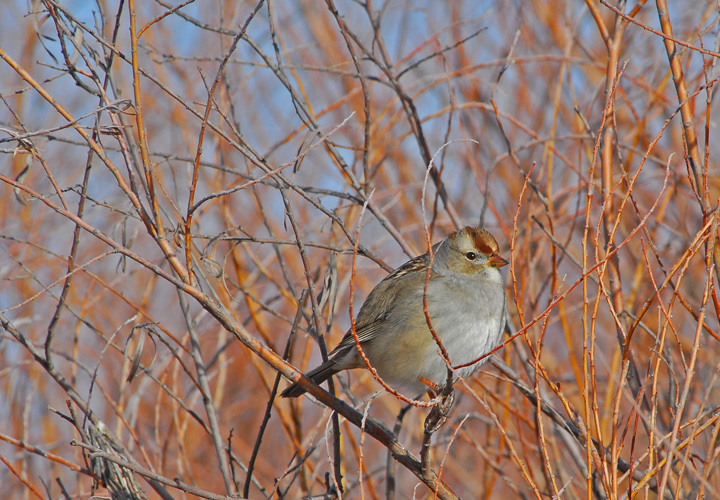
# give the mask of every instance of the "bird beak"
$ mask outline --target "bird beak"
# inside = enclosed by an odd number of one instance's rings
[[[498,255],[492,255],[488,260],[488,265],[495,268],[500,268],[508,264],[508,261]]]

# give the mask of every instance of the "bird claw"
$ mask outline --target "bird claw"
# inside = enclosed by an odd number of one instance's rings
[[[434,433],[444,425],[454,404],[455,397],[453,389],[449,394],[442,396],[439,402],[434,406],[433,406],[424,423],[424,428],[426,433]]]
[[[448,415],[454,405],[455,399],[455,393],[452,389],[447,395],[443,396],[438,405],[441,411],[444,415]]]

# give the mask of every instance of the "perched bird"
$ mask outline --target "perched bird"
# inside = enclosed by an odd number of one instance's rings
[[[509,263],[498,255],[498,243],[489,232],[481,228],[465,227],[433,246],[433,260],[427,290],[428,311],[433,329],[440,338],[453,367],[472,362],[493,349],[500,343],[505,325],[506,304],[503,279],[498,269]],[[363,352],[380,377],[390,386],[413,395],[421,394],[425,391],[436,392],[446,385],[447,365],[431,332],[423,308],[423,297],[430,256],[426,253],[405,263],[386,277],[372,290],[357,315],[356,330]],[[342,370],[367,367],[359,353],[351,329],[330,354],[328,361],[307,373],[307,377],[319,384]],[[306,391],[295,382],[282,392],[281,397],[298,397]],[[482,362],[456,369],[455,375],[465,378],[475,372]]]

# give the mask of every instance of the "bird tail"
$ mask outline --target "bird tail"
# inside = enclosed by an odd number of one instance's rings
[[[340,371],[338,367],[337,363],[334,359],[330,359],[321,365],[304,375],[318,385],[322,383]],[[293,383],[281,393],[281,397],[286,398],[294,398],[303,394],[307,391],[296,383]]]

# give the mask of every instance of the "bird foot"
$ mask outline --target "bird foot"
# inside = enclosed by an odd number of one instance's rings
[[[424,427],[426,433],[434,433],[444,425],[454,404],[455,397],[453,389],[450,393],[442,397],[438,403],[434,406],[432,408],[425,420]]]

